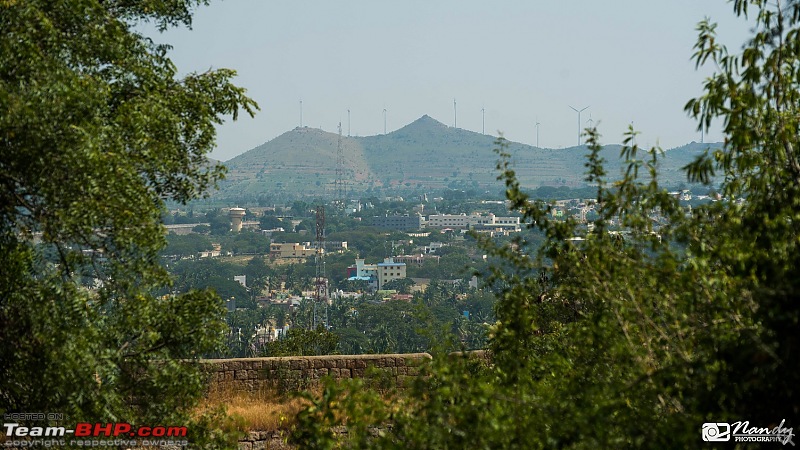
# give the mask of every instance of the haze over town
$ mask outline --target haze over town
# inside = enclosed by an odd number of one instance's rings
[[[143,31],[174,46],[171,56],[182,73],[229,66],[239,72],[237,80],[262,107],[255,119],[245,118],[219,126],[218,146],[211,157],[226,161],[301,124],[301,99],[303,125],[335,132],[338,123],[353,136],[383,134],[386,108],[386,130],[391,132],[426,114],[446,124],[489,134],[503,133],[508,139],[536,146],[536,121],[540,122],[539,146],[552,149],[577,145],[577,115],[568,107],[587,108],[581,115],[582,127],[598,121],[606,143],[618,143],[630,122],[641,132],[640,144],[671,148],[701,139],[695,123],[682,110],[687,100],[699,94],[706,72],[697,72],[690,60],[696,35],[693,28],[706,16],[718,21],[720,37],[737,51],[748,29],[743,20],[732,18],[729,3],[686,0],[653,3],[629,0],[556,2],[484,2],[455,0],[436,2],[266,2],[256,1],[216,2],[196,10],[192,30],[176,28],[160,35],[147,27]],[[722,140],[719,125],[713,123],[705,142]]]

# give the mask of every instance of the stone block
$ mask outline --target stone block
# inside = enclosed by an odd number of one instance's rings
[[[289,368],[293,370],[309,368],[309,361],[305,359],[294,359],[289,361]]]
[[[257,431],[252,431],[248,432],[244,439],[244,440],[249,441],[251,442],[256,441],[261,439],[261,432]]]

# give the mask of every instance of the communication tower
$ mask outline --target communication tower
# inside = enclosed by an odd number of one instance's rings
[[[328,281],[326,277],[325,268],[325,210],[323,205],[318,205],[316,209],[316,250],[315,259],[316,267],[314,284],[315,286],[313,328],[316,329],[317,323],[318,309],[324,305],[324,326],[328,330]]]
[[[334,202],[337,208],[338,208],[343,212],[346,206],[346,193],[344,160],[342,144],[342,127],[340,122],[338,126],[338,132],[339,130],[337,148],[335,182]]]

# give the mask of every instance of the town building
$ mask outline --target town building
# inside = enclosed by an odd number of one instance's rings
[[[516,232],[520,231],[520,221],[519,217],[498,217],[491,213],[484,215],[476,213],[468,215],[464,214],[454,215],[445,214],[429,215],[426,221],[427,228],[456,229],[498,229]]]
[[[419,214],[413,214],[409,215],[393,215],[375,216],[372,221],[372,225],[379,228],[404,231],[414,231],[419,230],[425,226],[425,219]]]
[[[347,251],[348,247],[347,241],[329,241],[325,240],[323,244],[323,247],[327,253],[342,252]],[[315,241],[310,244],[312,248],[316,249],[318,243]]]
[[[347,272],[348,280],[354,281],[359,280],[367,281],[373,289],[380,289],[388,282],[399,279],[406,278],[406,263],[402,262],[397,262],[392,258],[385,258],[382,263],[374,264],[366,264],[364,259],[355,259],[356,264],[347,268]]]
[[[210,226],[210,223],[189,223],[187,224],[172,224],[164,226],[168,234],[185,235],[189,234],[194,233],[194,228],[200,226]]]
[[[440,256],[431,254],[427,254],[421,253],[422,254],[408,255],[402,255],[393,257],[394,261],[404,263],[408,265],[414,264],[418,266],[422,266],[426,260],[430,260],[434,261],[438,264]]]
[[[314,256],[316,253],[316,249],[311,246],[309,242],[303,243],[270,243],[270,257],[277,258],[304,258]]]
[[[378,271],[378,289],[382,289],[385,284],[394,280],[406,278],[406,264],[402,262],[396,262],[391,258],[385,258],[383,263],[377,263]]]

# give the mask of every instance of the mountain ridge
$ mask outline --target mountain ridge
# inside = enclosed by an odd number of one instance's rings
[[[367,192],[384,189],[409,188],[436,189],[445,187],[490,189],[503,188],[497,177],[497,154],[493,151],[497,137],[448,126],[426,114],[406,125],[389,133],[363,137],[341,136],[341,146],[344,163],[342,173],[350,191]],[[245,195],[288,191],[301,195],[329,196],[336,176],[337,151],[340,135],[316,128],[298,127],[224,162],[229,170],[227,179],[220,184],[220,195]],[[557,149],[541,148],[507,140],[512,165],[524,187],[533,188],[544,185],[579,186],[585,184],[585,156],[589,152],[585,145]],[[687,182],[681,168],[708,148],[718,148],[721,144],[716,143],[700,144],[693,142],[666,151],[660,160],[660,180],[668,184]],[[618,160],[621,146],[617,144],[604,145],[601,155],[605,160],[610,178],[614,178],[622,168]]]

